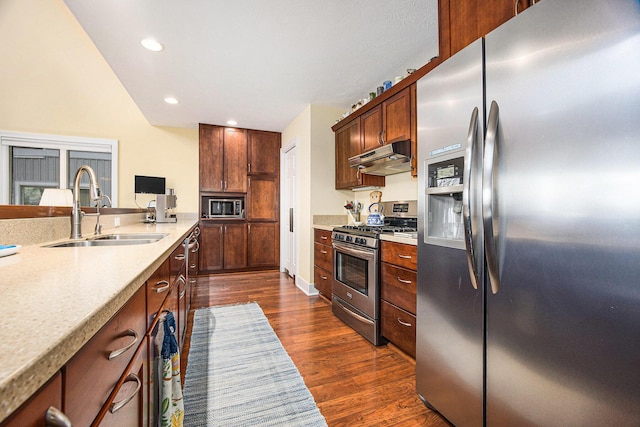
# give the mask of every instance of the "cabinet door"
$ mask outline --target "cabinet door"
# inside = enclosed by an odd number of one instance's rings
[[[279,171],[279,157],[281,141],[281,133],[249,130],[248,133],[248,174],[259,174],[278,175]]]
[[[407,88],[383,102],[382,106],[383,116],[383,139],[385,144],[397,141],[407,140],[412,138],[411,124],[412,104],[410,88]]]
[[[204,271],[212,271],[224,269],[223,260],[223,243],[224,224],[203,224],[201,227],[201,234],[200,239],[201,247],[198,254],[199,258],[199,268]]]
[[[248,244],[248,267],[275,267],[279,265],[279,230],[278,223],[249,223]]]
[[[199,173],[200,191],[213,191],[218,192],[223,191],[224,178],[223,149],[223,132],[221,127],[201,124],[199,128]]]
[[[224,242],[223,246],[224,254],[223,259],[224,269],[235,269],[246,268],[247,264],[247,229],[246,224],[242,223],[237,224],[227,224],[223,226],[224,230],[223,237]]]
[[[95,425],[107,427],[107,426],[130,427],[140,427],[147,426],[149,422],[148,373],[148,352],[146,339],[139,348],[132,362],[118,382],[112,395],[100,413]]]
[[[335,150],[336,160],[335,164],[336,170],[336,178],[335,189],[349,189],[358,186],[359,182],[356,169],[349,167],[348,158],[361,153],[360,124],[359,117],[335,132],[336,146]]]
[[[280,208],[279,203],[279,181],[277,177],[260,177],[252,176],[248,178],[248,193],[246,211],[248,220],[255,220],[278,221]]]
[[[361,125],[362,129],[361,131],[363,147],[363,152],[365,152],[379,147],[382,143],[382,123],[383,125],[382,116],[382,106],[378,106],[361,116]]]
[[[519,12],[528,7],[529,1],[522,0],[517,3],[513,0],[494,0],[489,4],[478,1],[448,1],[448,15],[450,31],[450,54],[453,55],[474,41],[488,33],[510,19],[515,15],[515,7],[518,7]]]
[[[323,295],[331,301],[332,289],[332,277],[331,273],[316,266],[314,268],[314,283],[317,290]]]
[[[3,427],[46,427],[46,413],[50,406],[60,410],[62,409],[62,375],[58,373],[35,394],[6,420],[0,424]]]
[[[246,183],[247,169],[247,133],[245,129],[224,128],[224,192],[246,192],[247,182]]]

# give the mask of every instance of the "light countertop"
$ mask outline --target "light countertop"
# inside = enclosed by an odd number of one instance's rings
[[[58,371],[128,300],[181,242],[198,219],[186,219],[173,224],[137,224],[110,230],[103,233],[169,233],[166,237],[157,242],[141,245],[65,248],[46,248],[43,244],[23,246],[17,254],[0,258],[0,311],[2,318],[0,333],[2,348],[0,355],[0,422],[4,419]]]

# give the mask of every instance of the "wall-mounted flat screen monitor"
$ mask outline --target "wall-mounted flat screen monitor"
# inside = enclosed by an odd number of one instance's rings
[[[135,177],[135,193],[165,194],[166,190],[166,179],[163,177],[139,176],[137,174]]]

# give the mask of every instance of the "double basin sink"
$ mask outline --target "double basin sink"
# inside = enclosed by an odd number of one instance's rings
[[[132,245],[146,244],[156,242],[168,235],[167,233],[122,233],[118,234],[108,234],[96,236],[82,240],[73,240],[44,246],[47,247],[51,247],[55,248],[64,247],[92,247]]]

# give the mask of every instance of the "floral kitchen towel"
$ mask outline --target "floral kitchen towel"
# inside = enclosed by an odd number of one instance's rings
[[[170,312],[166,314],[164,321],[164,339],[161,354],[161,369],[162,375],[160,399],[161,407],[160,421],[162,427],[183,427],[184,407],[180,377],[180,356],[177,341],[174,334],[176,330],[176,323],[173,314]]]

